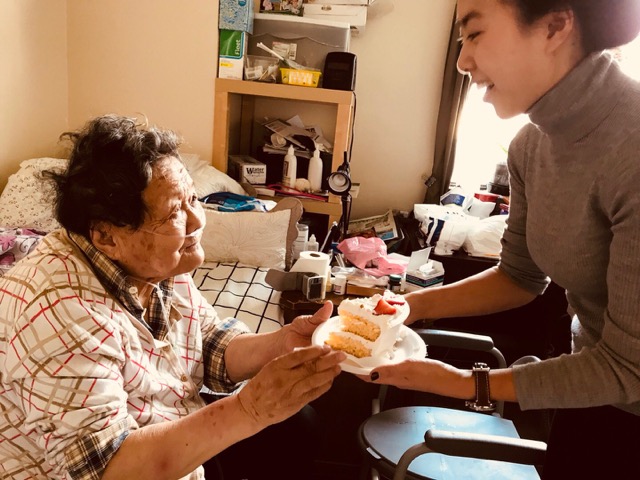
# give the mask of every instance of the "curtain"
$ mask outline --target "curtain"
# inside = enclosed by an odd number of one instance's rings
[[[460,34],[454,20],[451,31],[443,79],[443,85],[437,124],[433,168],[431,177],[425,183],[427,190],[425,196],[424,203],[438,204],[441,196],[448,190],[453,170],[455,156],[457,132],[460,115],[470,82],[469,76],[460,74],[457,69],[457,61],[460,51],[461,45],[458,39]]]

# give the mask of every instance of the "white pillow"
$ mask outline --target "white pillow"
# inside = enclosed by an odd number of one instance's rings
[[[21,162],[19,170],[10,176],[6,186],[0,196],[0,225],[5,227],[20,228],[31,228],[48,232],[60,227],[59,223],[54,219],[53,196],[53,189],[50,183],[42,180],[41,173],[45,170],[56,170],[61,171],[67,168],[68,160],[64,159],[46,157],[26,160]]]
[[[286,258],[287,232],[291,214],[290,210],[274,212],[221,212],[205,208],[206,224],[202,240],[206,261],[229,262],[239,262],[249,265],[260,267],[284,269]]]
[[[212,193],[223,192],[230,192],[242,195],[247,195],[242,186],[235,180],[229,176],[215,168],[204,160],[201,160],[197,154],[181,154],[181,157],[188,171],[194,182],[196,193],[200,199]]]
[[[202,239],[206,262],[240,262],[249,266],[284,269],[288,268],[292,265],[293,244],[298,235],[297,224],[302,215],[303,209],[301,202],[294,198],[283,198],[274,209],[268,212],[247,211],[243,212],[220,212],[203,204],[206,217],[206,224]]]

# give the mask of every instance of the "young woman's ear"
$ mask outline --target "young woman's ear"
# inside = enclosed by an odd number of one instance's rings
[[[573,11],[569,9],[555,12],[551,12],[544,17],[544,22],[546,27],[548,43],[549,47],[554,50],[568,41],[577,34],[577,25],[575,21],[575,15]]]
[[[114,229],[113,225],[103,221],[97,222],[90,228],[90,238],[91,242],[100,252],[104,254],[112,260],[118,260],[118,245],[114,233]]]

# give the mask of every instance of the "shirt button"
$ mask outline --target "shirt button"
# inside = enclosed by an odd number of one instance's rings
[[[138,289],[134,286],[133,286],[128,289],[128,290],[130,294],[135,295],[138,293]]]
[[[187,382],[188,378],[187,376],[183,374],[181,377],[181,381],[183,382]]]

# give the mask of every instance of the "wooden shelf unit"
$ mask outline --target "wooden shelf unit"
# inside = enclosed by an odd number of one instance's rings
[[[268,83],[215,78],[215,96],[212,164],[217,169],[227,173],[228,154],[244,154],[251,155],[256,99],[263,98],[277,99],[315,104],[322,104],[335,107],[335,138],[327,139],[333,143],[331,171],[335,172],[344,160],[344,154],[348,149],[352,133],[351,129],[354,112],[354,92]],[[341,198],[331,194],[327,202],[305,199],[301,199],[306,212],[328,215],[328,224],[339,220],[341,213]],[[230,151],[232,133],[236,134],[238,141],[237,151]],[[267,197],[276,201],[283,197]]]

